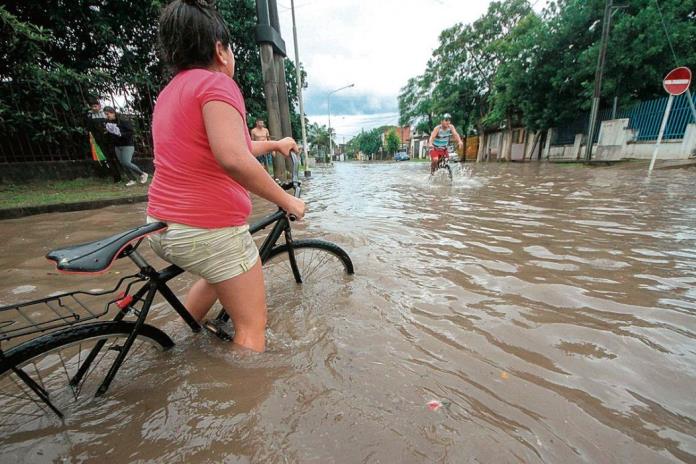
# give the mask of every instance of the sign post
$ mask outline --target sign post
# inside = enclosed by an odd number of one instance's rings
[[[689,68],[685,67],[680,67],[671,71],[663,80],[663,87],[670,94],[660,128],[658,137],[649,168],[649,173],[651,173],[654,167],[667,123],[672,109],[674,97],[685,93],[689,88],[691,82],[692,74]]]

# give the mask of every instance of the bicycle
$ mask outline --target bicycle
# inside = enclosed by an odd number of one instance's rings
[[[46,256],[61,272],[92,274],[106,272],[117,259],[128,258],[138,267],[138,272],[121,278],[113,289],[102,291],[74,291],[27,302],[0,307],[0,432],[4,436],[65,418],[68,408],[91,396],[100,397],[106,393],[123,363],[139,356],[136,366],[141,366],[148,347],[157,352],[171,349],[175,344],[166,333],[146,321],[156,295],[160,293],[195,334],[203,328],[188,312],[166,283],[185,271],[172,264],[157,272],[138,251],[138,247],[148,235],[164,231],[166,223],[158,222],[141,226],[100,240],[51,251]],[[273,225],[258,251],[264,266],[287,265],[297,284],[302,284],[304,279],[313,278],[320,282],[332,275],[352,275],[354,271],[352,260],[342,248],[331,242],[315,239],[293,240],[291,222],[295,219],[281,209],[249,227],[252,235]],[[299,161],[297,154],[292,153],[293,167],[292,180],[279,184],[286,190],[293,190],[296,197],[301,195],[301,184],[298,178]],[[220,328],[225,319],[223,310],[213,323],[204,324],[220,338],[229,339]],[[7,350],[2,347],[11,340],[21,341]],[[87,300],[100,301],[103,305],[99,311]],[[115,311],[115,315],[110,321],[98,320]],[[282,235],[285,243],[277,243]]]
[[[430,178],[432,180],[439,170],[445,171],[450,182],[453,180],[453,175],[451,167],[449,164],[449,154],[447,148],[443,148],[438,150],[445,153],[439,157],[437,166],[434,172],[431,173]]]

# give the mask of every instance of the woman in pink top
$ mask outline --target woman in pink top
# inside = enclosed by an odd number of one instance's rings
[[[293,139],[251,142],[247,129],[244,100],[233,78],[235,66],[229,32],[219,13],[206,0],[176,0],[165,7],[160,18],[160,44],[163,58],[176,74],[158,96],[153,117],[153,136],[156,172],[149,191],[148,220],[166,222],[169,226],[166,231],[151,238],[151,246],[160,257],[202,277],[190,289],[184,305],[197,320],[202,320],[217,299],[230,315],[235,327],[234,344],[255,351],[263,351],[265,347],[266,308],[264,282],[258,252],[248,230],[247,219],[251,210],[249,190],[301,219],[305,212],[305,203],[282,190],[255,159],[255,155],[276,151],[286,156],[298,147]]]

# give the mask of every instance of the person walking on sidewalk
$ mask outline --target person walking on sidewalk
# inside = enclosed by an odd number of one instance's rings
[[[134,132],[132,124],[128,119],[117,114],[114,108],[108,106],[103,109],[106,116],[106,130],[110,134],[117,158],[126,173],[133,178],[139,180],[143,185],[147,182],[149,175],[132,162],[132,158],[135,150],[133,136]],[[135,185],[135,180],[130,180],[125,186],[130,186]]]
[[[253,127],[251,131],[251,137],[252,141],[271,141],[270,131],[265,127],[264,121],[260,119],[256,119],[254,129]],[[256,157],[259,161],[266,169],[270,173],[272,162],[272,153],[266,153]]]
[[[105,162],[106,166],[113,177],[114,183],[118,183],[122,180],[121,171],[115,153],[111,138],[106,129],[106,116],[99,101],[96,97],[90,97],[88,102],[90,109],[85,116],[85,126],[90,137],[90,143],[93,154],[96,150],[101,156],[97,155],[94,159],[99,161],[100,163]]]

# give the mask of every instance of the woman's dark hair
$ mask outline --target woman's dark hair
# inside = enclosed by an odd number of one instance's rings
[[[159,22],[159,34],[160,50],[163,60],[175,72],[187,69],[208,67],[213,61],[218,40],[226,47],[231,44],[229,31],[222,17],[215,7],[215,0],[174,0],[163,9]]]

